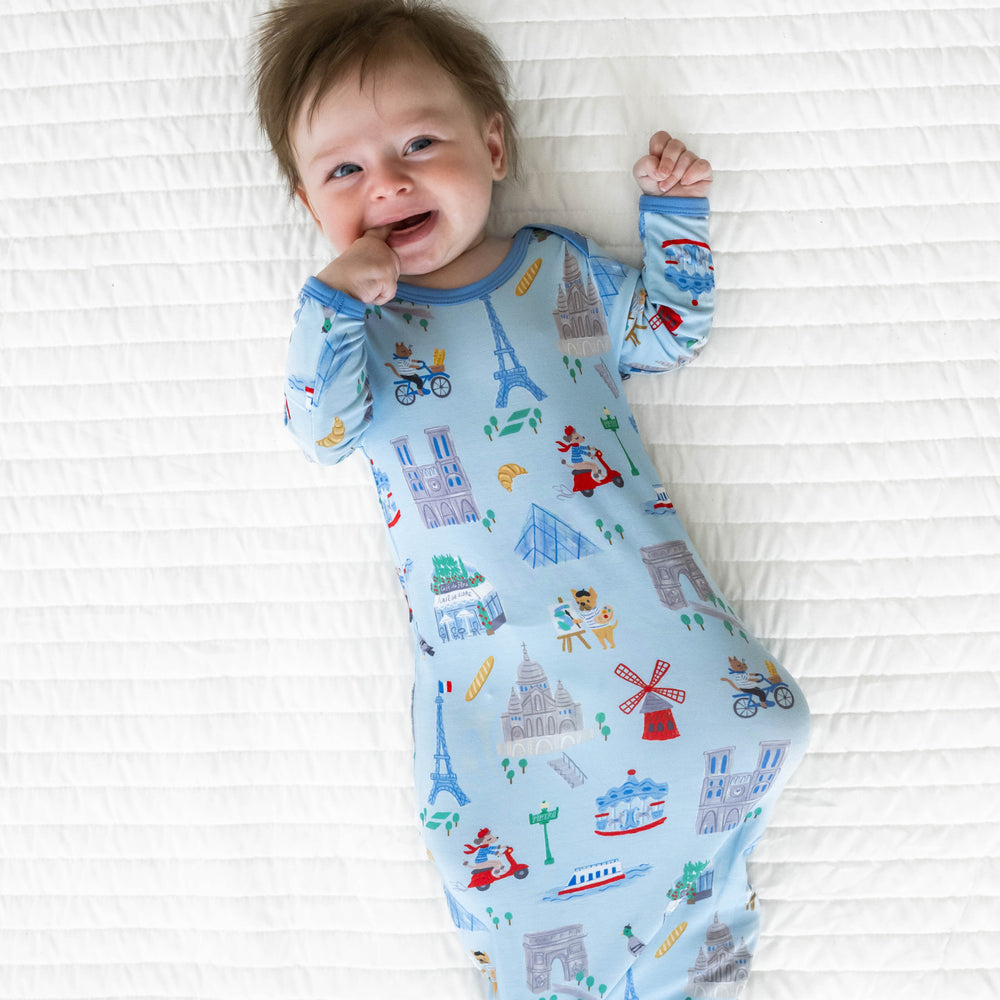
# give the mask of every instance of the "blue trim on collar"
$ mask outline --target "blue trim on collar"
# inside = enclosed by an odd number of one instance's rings
[[[590,251],[589,244],[587,238],[575,231],[555,225],[547,224],[541,224],[533,227],[533,228],[545,230],[561,237],[586,256]]]
[[[425,304],[456,304],[477,300],[498,288],[511,278],[521,265],[534,229],[543,227],[530,226],[520,229],[514,236],[512,245],[504,259],[496,269],[475,283],[451,289],[429,288],[401,282],[397,285],[396,298],[404,301]]]

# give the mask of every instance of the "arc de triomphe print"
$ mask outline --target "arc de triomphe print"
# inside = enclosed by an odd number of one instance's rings
[[[524,934],[523,939],[528,988],[533,991],[547,991],[550,987],[550,972],[553,961],[557,959],[561,962],[564,980],[571,983],[579,972],[588,973],[588,960],[583,941],[585,936],[582,924],[571,924],[545,931]]]
[[[671,610],[679,610],[687,605],[680,584],[680,575],[686,575],[701,600],[708,601],[711,595],[709,584],[684,541],[671,541],[641,548],[640,553],[661,603]]]

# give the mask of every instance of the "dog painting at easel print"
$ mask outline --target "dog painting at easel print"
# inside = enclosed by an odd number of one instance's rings
[[[573,597],[576,602],[578,618],[574,615],[573,619],[576,624],[587,627],[599,641],[602,648],[615,648],[613,633],[618,624],[612,607],[608,605],[598,606],[596,589],[590,588],[573,591]]]

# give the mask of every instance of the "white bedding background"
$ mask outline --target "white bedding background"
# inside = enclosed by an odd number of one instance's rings
[[[285,197],[252,120],[244,73],[253,1],[4,0],[0,6],[0,872],[0,997],[24,999],[473,1000],[483,980],[461,952],[418,838],[410,781],[408,624],[363,458],[328,471],[306,464],[282,427],[283,355],[301,279],[326,260],[320,239]],[[715,340],[696,365],[668,377],[631,380],[628,396],[697,546],[734,605],[801,681],[815,713],[811,753],[793,779],[751,870],[765,916],[749,1000],[994,1000],[1000,993],[1000,447],[1000,181],[1000,28],[996,0],[651,0],[628,9],[607,0],[465,0],[512,60],[527,179],[503,198],[496,225],[507,232],[535,218],[586,231],[634,263],[635,193],[629,170],[651,132],[664,126],[710,158],[716,169],[713,236],[719,285]]]

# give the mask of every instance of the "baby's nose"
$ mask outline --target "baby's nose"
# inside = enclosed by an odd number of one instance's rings
[[[371,190],[374,196],[379,198],[390,197],[411,190],[412,184],[409,175],[400,164],[386,163],[373,170],[370,179]]]

